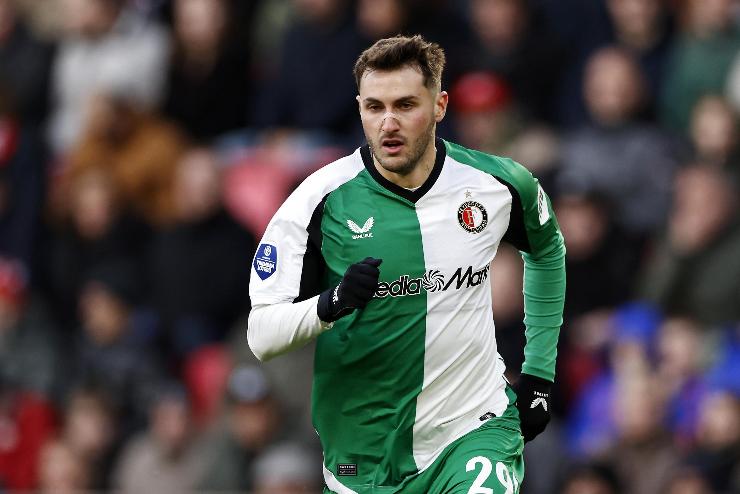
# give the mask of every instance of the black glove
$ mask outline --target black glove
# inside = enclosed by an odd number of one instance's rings
[[[516,405],[518,409],[521,423],[521,429],[525,442],[530,441],[543,431],[550,420],[550,413],[551,405],[550,400],[551,382],[541,378],[527,374],[521,374],[516,383],[512,386],[517,395]]]
[[[383,260],[368,257],[360,262],[350,265],[338,285],[321,293],[318,301],[317,312],[320,319],[326,322],[333,322],[344,316],[349,314],[355,309],[364,309],[373,296],[377,288],[380,272],[378,268]]]

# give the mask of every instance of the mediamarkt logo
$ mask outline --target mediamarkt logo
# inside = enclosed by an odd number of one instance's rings
[[[430,292],[447,291],[451,286],[455,289],[475,287],[479,285],[489,277],[490,264],[474,272],[472,266],[467,267],[464,271],[462,267],[457,269],[447,282],[444,275],[438,270],[431,269],[420,278],[412,278],[406,274],[391,282],[380,282],[374,294],[374,298],[399,297],[419,294],[424,290]]]

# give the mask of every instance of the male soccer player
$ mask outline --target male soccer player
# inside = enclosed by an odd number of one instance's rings
[[[435,138],[436,124],[444,118],[449,97],[440,87],[445,54],[439,46],[417,36],[382,39],[360,55],[354,70],[359,93],[357,99],[367,145],[315,172],[298,187],[270,221],[255,257],[250,292],[253,308],[249,318],[248,340],[252,350],[261,361],[285,353],[317,337],[312,405],[315,426],[324,451],[325,492],[340,494],[510,494],[518,492],[524,474],[523,444],[543,430],[549,419],[550,392],[565,289],[563,240],[546,194],[527,170],[512,160],[484,154]],[[504,379],[505,364],[497,354],[491,301],[489,266],[501,241],[510,242],[521,251],[525,264],[524,296],[527,343],[522,373],[514,392]]]

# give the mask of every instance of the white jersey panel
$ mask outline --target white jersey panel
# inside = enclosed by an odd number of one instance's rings
[[[483,424],[480,417],[489,412],[501,416],[508,403],[503,375],[505,367],[497,352],[491,301],[489,266],[508,227],[512,201],[510,191],[491,175],[447,157],[441,175],[431,190],[417,202],[417,213],[421,231],[427,275],[427,313],[423,387],[417,399],[413,447],[414,458],[419,469],[425,469],[448,444]]]
[[[304,256],[306,252],[308,237],[307,228],[316,207],[326,195],[353,178],[364,169],[359,149],[351,155],[344,157],[321,168],[306,179],[288,198],[278,210],[268,225],[256,253],[253,263],[250,284],[250,295],[253,306],[286,302],[293,302],[299,293]]]

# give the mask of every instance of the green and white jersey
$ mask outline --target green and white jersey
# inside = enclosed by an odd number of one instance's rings
[[[438,139],[436,163],[428,180],[414,192],[401,188],[382,177],[376,169],[367,146],[315,172],[294,191],[270,222],[255,257],[250,290],[255,315],[250,317],[250,346],[263,356],[279,354],[318,334],[312,404],[314,424],[324,449],[325,481],[335,493],[385,492],[429,466],[449,443],[480,426],[491,414],[500,416],[507,407],[503,362],[497,352],[491,303],[491,263],[502,240],[514,244],[537,271],[536,260],[546,259],[553,278],[544,288],[525,281],[525,291],[535,286],[527,304],[527,343],[524,371],[552,380],[564,291],[563,242],[548,199],[530,172],[513,161],[470,150]],[[317,294],[339,283],[348,266],[369,256],[382,259],[378,289],[366,309],[356,311],[331,325],[322,324],[315,315]],[[268,317],[258,312],[269,305],[278,308]]]

